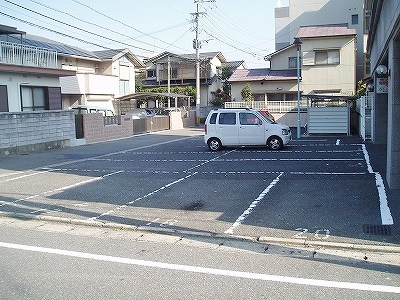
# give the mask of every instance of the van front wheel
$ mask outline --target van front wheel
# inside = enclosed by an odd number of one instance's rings
[[[283,144],[282,139],[276,136],[271,136],[273,137],[268,138],[267,142],[267,146],[272,150],[278,150],[282,148],[283,146]]]
[[[210,138],[207,143],[210,150],[213,151],[217,151],[221,149],[222,147],[221,141],[217,138]]]

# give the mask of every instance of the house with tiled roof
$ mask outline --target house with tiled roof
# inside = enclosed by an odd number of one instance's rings
[[[26,33],[18,30],[14,27],[0,25],[0,112],[14,112],[44,110],[60,110],[62,107],[60,82],[59,78],[63,76],[71,76],[75,74],[75,71],[63,69],[59,63],[58,56],[58,52],[67,49],[61,49],[60,45],[52,48],[41,42],[31,43],[29,39],[26,39]]]
[[[99,51],[89,51],[55,41],[42,37],[30,35],[9,26],[0,25],[0,81],[8,83],[0,89],[0,93],[6,95],[0,99],[0,111],[11,112],[35,110],[67,109],[75,104],[87,104],[106,107],[113,110],[113,99],[135,91],[135,72],[145,65],[128,49],[110,49]]]
[[[170,88],[177,86],[183,87],[188,86],[196,87],[196,58],[195,54],[177,54],[169,52],[164,52],[149,59],[146,63],[146,78],[143,82],[143,87],[147,88],[156,87],[167,87],[169,81]],[[200,105],[203,107],[208,106],[210,102],[214,98],[214,94],[218,89],[222,89],[222,83],[219,74],[219,70],[224,66],[231,66],[237,68],[243,68],[245,62],[241,61],[229,63],[225,58],[221,52],[208,52],[199,54],[200,62]],[[168,73],[168,66],[170,70]]]
[[[300,92],[303,96],[311,94],[336,95],[354,95],[356,87],[356,62],[355,58],[356,42],[356,30],[347,28],[347,25],[341,24],[337,25],[299,27],[296,37],[301,43],[299,51],[300,65]],[[266,56],[265,60],[270,61],[270,68],[243,70],[236,70],[229,79],[233,101],[242,101],[241,92],[248,83],[253,93],[254,101],[264,103],[266,107],[270,101],[297,101],[297,47],[295,43]]]
[[[60,78],[64,108],[67,108],[73,105],[80,104],[88,104],[113,109],[113,99],[135,92],[135,75],[146,66],[135,56],[130,49],[106,49],[108,50],[92,51],[93,58],[62,56],[61,59],[62,68],[76,71],[76,75],[64,77]]]

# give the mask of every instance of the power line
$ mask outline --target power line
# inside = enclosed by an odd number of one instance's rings
[[[259,48],[252,45],[247,44],[227,34],[224,28],[228,27],[234,29],[237,33],[239,30],[243,32],[244,27],[235,21],[228,17],[231,20],[229,20],[215,10],[211,10],[214,12],[213,16],[209,16],[207,13],[205,18],[209,21],[209,24],[205,22],[202,22],[203,30],[212,38],[218,41],[227,46],[237,50],[243,53],[248,54],[261,59],[265,56],[265,51],[269,50]],[[256,36],[246,29],[245,32],[246,39],[249,35]],[[224,21],[222,27],[220,24],[222,23],[215,20],[222,20]],[[222,12],[216,4],[214,5],[218,10]],[[273,42],[273,39],[269,40]],[[227,15],[224,13],[225,17]]]
[[[126,27],[130,28],[139,33],[147,37],[149,37],[157,40],[169,46],[173,46],[178,49],[185,50],[185,49],[174,46],[172,43],[168,43],[156,37],[150,35],[144,32],[137,29],[132,26],[121,21],[111,17],[93,8],[86,4],[80,2],[76,0],[71,0],[74,2],[85,7],[86,7],[91,10],[98,14],[103,16],[111,20],[121,24]],[[156,47],[159,48],[161,47]],[[7,1],[9,0],[5,0]]]
[[[8,0],[5,0],[6,2],[40,16],[73,28],[84,32],[97,37],[130,47],[138,49],[143,51],[150,52],[154,51],[141,47],[126,43],[122,41],[110,38],[78,27],[48,16]],[[94,43],[86,41],[82,39],[57,31],[48,28],[28,21],[23,20],[19,18],[8,15],[3,13],[3,14],[13,19],[18,21],[40,29],[50,31],[57,34],[77,40],[84,43],[94,45],[106,49],[111,49],[109,47]],[[88,22],[71,15],[71,14],[58,10],[46,5],[39,3],[38,1],[30,0],[30,1],[47,8],[68,15],[73,18],[78,20],[95,26],[106,30],[126,37],[131,40],[162,50],[162,47],[157,46],[138,40],[124,34],[119,33],[108,28],[103,27],[94,23]],[[167,45],[178,49],[185,50],[185,49],[175,46],[174,43],[168,43],[158,39],[160,41]],[[154,37],[147,34],[143,32],[144,35],[149,37],[154,38]],[[131,26],[121,23],[131,28]],[[188,25],[188,22],[183,23]],[[182,36],[187,33],[185,32]],[[116,19],[110,18],[114,20]]]
[[[73,28],[98,37],[109,40],[113,42],[119,43],[127,46],[139,49],[145,51],[150,51],[150,50],[136,46],[112,39],[89,31],[67,23],[61,21],[45,15],[30,9],[17,4],[12,2],[8,0],[4,0],[7,2],[11,4],[31,12],[54,21]]]
[[[4,9],[12,11],[14,13],[16,13],[28,18],[30,18],[40,22],[42,22],[50,26],[54,29],[56,27],[62,30],[65,30],[71,33],[72,34],[79,34],[74,31],[69,30],[64,28],[65,27],[57,26],[57,24],[53,24],[39,19],[28,15],[13,9],[0,4],[0,7],[4,8]],[[86,38],[88,38],[88,36],[81,35],[84,36]]]
[[[97,46],[108,50],[112,50],[112,49],[95,43],[91,42],[72,36],[55,30],[36,24],[32,23],[28,21],[24,20],[18,18],[7,14],[2,12],[0,12],[0,14],[10,18],[17,21],[24,23],[33,27],[37,27],[37,28],[61,35],[69,38],[74,39],[80,42]]]
[[[91,22],[86,20],[81,19],[67,12],[62,11],[50,6],[44,4],[34,0],[29,0],[32,2],[51,10],[64,14],[77,20],[97,27],[111,32],[127,38],[130,40],[133,40],[137,42],[152,46],[151,44],[144,42],[143,42],[132,37],[127,35],[102,26]],[[157,32],[162,32],[169,29],[179,27],[188,24],[188,22],[186,22],[159,31]]]

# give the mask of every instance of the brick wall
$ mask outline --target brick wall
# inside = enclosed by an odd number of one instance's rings
[[[84,136],[87,144],[93,143],[110,140],[129,137],[133,136],[133,120],[126,120],[125,121],[123,117],[120,125],[115,124],[111,125],[104,125],[103,115],[99,113],[92,113],[83,115],[84,131]]]

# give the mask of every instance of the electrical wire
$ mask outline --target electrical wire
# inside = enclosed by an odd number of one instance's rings
[[[100,15],[101,15],[111,20],[121,24],[126,27],[130,28],[139,33],[147,37],[149,37],[161,42],[169,46],[173,46],[176,48],[183,50],[185,49],[183,49],[175,46],[172,43],[170,43],[166,42],[156,37],[150,35],[146,33],[135,28],[134,27],[119,20],[109,16],[93,8],[86,4],[80,2],[76,0],[72,0],[72,1],[89,9]],[[9,0],[5,0],[7,1]]]
[[[61,21],[45,15],[30,9],[17,4],[12,2],[8,0],[5,0],[5,1],[18,7],[41,16],[62,24],[73,28],[98,37],[118,43],[131,47],[145,51],[150,51],[150,50],[136,46],[129,44],[110,38],[104,36],[99,34],[94,33],[89,31],[67,23]],[[150,44],[144,43],[146,44],[151,46]]]
[[[35,20],[46,24],[51,26],[53,28],[58,28],[62,30],[70,32],[71,34],[78,35],[78,33],[75,32],[64,28],[64,27],[57,26],[57,24],[54,24],[44,21],[38,19],[13,9],[0,4],[0,7],[4,8],[6,10],[10,10],[10,11],[21,15],[25,17],[30,18]],[[79,34],[79,36],[80,35],[86,38],[90,38],[87,36],[83,35]],[[100,40],[96,39],[94,40],[96,40],[100,42]]]
[[[111,32],[127,38],[127,39],[136,41],[137,42],[152,46],[152,45],[141,41],[136,38],[127,35],[102,26],[91,22],[86,20],[81,19],[67,12],[62,11],[50,6],[46,5],[35,0],[29,0],[32,2],[51,10],[55,11],[59,13],[64,14],[77,20],[83,22],[87,24],[92,25],[97,27]],[[172,26],[158,31],[153,33],[148,34],[148,36],[150,36],[155,33],[163,32],[168,30],[180,27],[188,24],[188,20],[186,22],[175,25]],[[163,42],[167,45],[169,43]],[[172,45],[175,43],[171,43]]]
[[[44,30],[61,35],[69,38],[74,39],[80,42],[93,45],[109,50],[114,50],[112,49],[107,47],[91,42],[72,36],[55,30],[36,24],[33,23],[7,14],[2,12],[0,12],[1,15],[8,17],[16,21],[18,21],[22,23],[24,23],[33,27],[36,27],[40,29]]]

